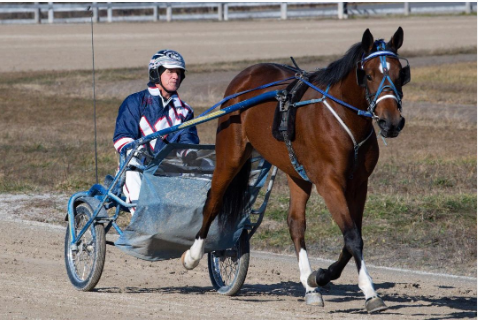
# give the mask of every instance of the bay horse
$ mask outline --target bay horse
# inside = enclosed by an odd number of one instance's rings
[[[352,46],[343,57],[331,63],[327,68],[316,71],[306,80],[308,86],[300,100],[310,104],[296,109],[294,138],[289,148],[271,134],[277,101],[270,100],[249,108],[219,118],[216,140],[216,166],[203,212],[203,223],[191,248],[184,253],[181,260],[186,269],[195,269],[204,253],[204,241],[213,220],[218,216],[226,215],[226,219],[233,219],[222,206],[228,204],[230,195],[242,196],[248,183],[242,183],[243,189],[238,189],[238,180],[248,181],[248,161],[254,148],[268,161],[286,174],[290,191],[290,202],[287,221],[298,261],[301,282],[305,289],[305,299],[307,304],[323,306],[324,302],[318,288],[338,278],[349,260],[353,257],[358,271],[358,285],[364,294],[366,310],[371,313],[388,308],[376,292],[363,258],[362,220],[367,193],[368,180],[376,165],[379,157],[379,148],[373,124],[375,119],[383,137],[390,138],[398,136],[405,124],[401,111],[402,86],[410,80],[410,66],[402,67],[397,51],[403,44],[403,31],[400,26],[387,43],[381,39],[376,41],[368,29],[363,33],[362,41]],[[306,227],[305,209],[314,184],[343,235],[344,245],[338,260],[325,269],[312,271],[308,257],[304,238]],[[227,96],[292,76],[297,73],[291,67],[269,63],[263,63],[251,66],[239,73],[232,81],[225,92]],[[248,99],[268,90],[261,89],[232,98],[223,107]],[[285,89],[290,81],[276,85],[274,89]],[[303,173],[290,157],[291,150]],[[244,210],[234,205],[240,212]]]

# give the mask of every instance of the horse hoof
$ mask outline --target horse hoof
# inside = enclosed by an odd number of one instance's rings
[[[190,257],[188,260],[188,254],[189,250],[188,250],[184,252],[181,257],[181,262],[184,268],[188,270],[192,270],[199,264],[199,260],[192,260]],[[186,261],[187,260],[189,261]]]
[[[368,313],[376,313],[387,309],[388,308],[385,304],[380,297],[375,297],[368,299],[365,303],[365,307]]]
[[[310,291],[305,294],[305,297],[306,305],[310,305],[324,307],[324,302],[321,293],[316,291]]]
[[[317,281],[316,276],[317,278],[317,271],[313,271],[309,276],[307,280],[307,284],[311,287],[318,287]]]

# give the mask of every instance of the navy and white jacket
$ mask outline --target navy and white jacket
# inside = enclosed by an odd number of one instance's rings
[[[148,89],[132,94],[125,99],[119,109],[113,140],[115,149],[119,152],[127,144],[142,137],[153,133],[165,128],[174,126],[194,118],[193,110],[190,106],[180,99],[177,94],[173,94],[170,99],[164,102],[158,88],[152,83],[148,83]],[[168,141],[182,143],[195,144],[199,143],[196,127],[191,127],[182,131],[175,141]],[[155,154],[164,147],[165,143],[160,139],[156,139],[149,143],[148,151],[152,154]],[[169,135],[174,136],[176,132]]]

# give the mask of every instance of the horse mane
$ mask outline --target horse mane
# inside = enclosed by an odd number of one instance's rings
[[[355,44],[347,51],[343,57],[331,63],[325,68],[319,70],[315,72],[310,78],[311,82],[317,85],[333,85],[339,82],[345,78],[356,66],[357,62],[361,60],[364,53],[361,42]]]

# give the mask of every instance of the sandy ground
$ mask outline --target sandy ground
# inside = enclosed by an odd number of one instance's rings
[[[150,263],[128,256],[112,246],[107,246],[105,269],[95,291],[86,293],[76,291],[70,283],[66,274],[63,255],[65,227],[21,219],[14,213],[18,205],[27,196],[10,196],[0,195],[0,201],[0,285],[0,319],[140,319],[242,319],[247,318],[270,319],[385,319],[464,319],[476,317],[476,278],[424,273],[395,269],[389,269],[369,266],[369,271],[374,280],[377,291],[390,308],[379,315],[368,315],[364,310],[364,299],[357,285],[357,272],[352,264],[347,267],[340,279],[322,289],[326,307],[305,306],[304,293],[298,278],[298,267],[295,257],[253,251],[247,281],[237,297],[224,297],[214,291],[208,277],[207,262],[205,257],[194,271],[185,271],[177,260]],[[62,203],[67,199],[63,196],[53,195],[36,196],[30,195],[29,200],[45,201],[49,199],[56,203]],[[331,262],[312,257],[311,264],[314,269],[327,267]]]
[[[192,64],[257,59],[267,60],[291,56],[311,56],[341,54],[354,43],[361,41],[364,30],[369,28],[376,38],[389,39],[400,25],[404,29],[405,39],[403,50],[411,51],[420,50],[437,50],[449,48],[477,46],[477,16],[445,16],[443,17],[420,17],[346,20],[296,20],[278,21],[272,20],[254,21],[145,23],[128,23],[98,24],[94,26],[95,60],[96,68],[139,67],[146,67],[152,54],[162,48],[176,49],[183,54],[187,62]],[[77,24],[73,25],[0,25],[0,71],[27,70],[46,70],[91,69],[92,64],[91,43],[91,30],[89,24]]]
[[[108,246],[104,273],[94,292],[88,293],[77,292],[69,282],[63,260],[65,226],[36,221],[57,222],[64,217],[68,195],[2,195],[0,201],[0,319],[130,319],[134,318],[185,319],[238,319],[251,318],[276,319],[371,319],[363,309],[364,299],[357,285],[357,274],[352,264],[345,270],[341,278],[323,289],[325,308],[306,307],[298,277],[298,266],[295,258],[254,251],[245,285],[238,297],[223,297],[214,292],[210,283],[205,258],[194,271],[185,271],[177,260],[149,263],[126,255],[114,247]],[[353,43],[359,41],[365,28],[369,28],[379,37],[390,37],[399,24],[405,29],[405,50],[433,50],[477,46],[476,17],[450,17],[360,20],[340,21],[331,20],[309,21],[301,20],[281,22],[271,21],[214,23],[106,24],[95,25],[95,46],[98,68],[145,66],[153,51],[166,46],[180,50],[189,63],[259,59],[267,60],[287,56],[340,54]],[[368,266],[377,290],[390,308],[382,314],[373,316],[377,319],[454,319],[477,318],[476,278],[431,274]],[[87,69],[91,68],[90,25],[1,26],[0,31],[0,72],[16,70]],[[210,75],[191,75],[181,89],[189,102],[198,91],[214,101],[222,92],[220,88],[236,73],[219,73]],[[99,87],[99,95],[110,96],[122,91],[133,92],[135,86],[145,86],[142,81],[125,83],[111,89]],[[328,267],[331,262],[312,257],[313,269]],[[476,60],[476,55],[460,57],[459,61]],[[476,120],[476,108],[466,114]],[[436,58],[439,63],[452,58]],[[425,109],[430,106],[416,105]]]

